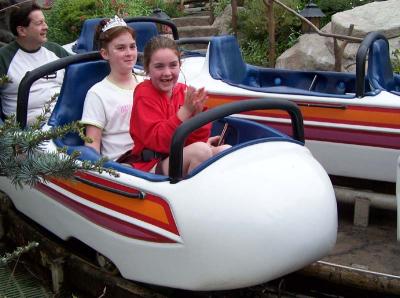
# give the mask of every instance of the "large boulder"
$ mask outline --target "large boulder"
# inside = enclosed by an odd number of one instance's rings
[[[325,38],[316,34],[303,34],[299,39],[296,45],[286,51],[277,59],[276,64],[276,68],[285,68],[303,70],[331,70],[335,63],[333,54],[328,49],[325,42]],[[312,46],[317,45],[319,46]]]
[[[370,3],[366,5],[360,6],[350,10],[338,13],[332,16],[331,23],[332,32],[338,34],[346,35],[350,24],[355,24],[352,36],[363,37],[369,32],[374,31],[379,31],[385,35],[388,39],[398,37],[400,36],[400,0],[389,0],[387,1],[379,1]]]
[[[218,29],[218,35],[222,35],[231,34],[232,32],[231,24],[232,22],[232,9],[231,5],[227,5],[224,10],[219,16],[215,16],[215,19],[212,25],[214,27]],[[240,6],[236,9],[238,9],[238,13],[245,9],[241,6]]]
[[[221,35],[230,34],[231,30],[232,12],[232,10],[231,5],[227,5],[221,15],[215,17],[215,19],[212,25],[214,27],[218,29],[218,35]]]
[[[351,24],[354,24],[353,36],[364,38],[368,32],[374,31],[378,31],[382,33],[388,38],[391,52],[400,47],[400,0],[389,0],[387,1],[373,2],[350,10],[338,13],[332,16],[332,22],[325,26],[322,31],[330,32],[336,34],[346,35]],[[317,34],[306,34],[301,36],[295,46],[286,51],[277,59],[276,68],[300,69],[333,70],[335,64],[333,47],[334,43],[333,38],[329,37],[322,37]],[[355,57],[360,43],[348,43],[343,54],[342,63],[342,71],[355,72]]]
[[[14,36],[9,30],[9,17],[10,9],[6,8],[9,7],[17,1],[0,0],[0,9],[2,10],[0,13],[0,42],[2,42],[1,46],[4,43],[8,43],[14,40]]]

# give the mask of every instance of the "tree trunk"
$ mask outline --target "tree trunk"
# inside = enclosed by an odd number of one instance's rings
[[[268,36],[270,48],[269,47],[268,63],[270,67],[275,67],[276,51],[275,30],[275,23],[273,5],[274,0],[264,0],[264,4],[266,5],[268,25]]]
[[[233,31],[235,36],[237,36],[237,0],[231,0],[232,14],[232,25]]]

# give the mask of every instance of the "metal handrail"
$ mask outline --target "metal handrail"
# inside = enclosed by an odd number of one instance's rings
[[[388,44],[386,37],[380,33],[376,32],[369,32],[360,45],[356,55],[356,97],[360,98],[364,96],[365,92],[365,67],[368,53],[373,43],[377,40],[385,40]]]
[[[28,102],[30,89],[33,83],[37,80],[47,75],[54,73],[54,72],[64,68],[69,65],[74,63],[86,61],[91,61],[101,59],[99,52],[89,52],[87,53],[79,54],[62,58],[27,72],[21,81],[18,90],[17,101],[16,118],[21,128],[25,128],[27,124],[27,120]]]
[[[170,148],[169,165],[169,176],[172,183],[176,183],[182,180],[183,174],[183,149],[186,139],[192,132],[208,123],[230,115],[252,110],[275,109],[287,111],[291,118],[293,134],[293,138],[303,143],[304,143],[304,133],[303,118],[299,107],[293,102],[285,100],[276,100],[270,99],[258,98],[254,99],[242,100],[237,102],[221,105],[214,108],[198,114],[192,118],[186,121],[178,127],[173,136]]]

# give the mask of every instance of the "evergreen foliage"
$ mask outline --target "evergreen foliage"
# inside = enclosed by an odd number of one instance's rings
[[[21,247],[17,247],[12,253],[7,253],[3,256],[0,256],[0,266],[4,266],[11,261],[15,259],[20,257],[23,253],[27,252],[34,248],[35,248],[40,245],[39,244],[38,242],[30,242],[25,246]]]
[[[56,97],[55,95],[52,100],[45,106],[42,114],[37,119],[35,123],[25,129],[21,129],[14,115],[6,119],[3,125],[0,126],[0,175],[5,176],[11,180],[14,185],[21,187],[25,184],[32,187],[39,182],[46,182],[52,177],[67,179],[72,178],[74,174],[77,170],[94,170],[100,172],[106,172],[117,177],[118,173],[111,169],[102,168],[105,158],[95,163],[87,161],[78,161],[79,152],[75,152],[71,154],[66,154],[65,148],[55,150],[54,152],[46,152],[42,150],[45,142],[55,138],[61,137],[70,132],[77,132],[86,141],[90,141],[83,133],[84,126],[78,122],[47,130],[41,130],[44,121],[46,121],[52,103]]]

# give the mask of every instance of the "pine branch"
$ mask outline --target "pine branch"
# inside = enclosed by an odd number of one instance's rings
[[[32,249],[37,247],[40,244],[37,242],[30,242],[25,246],[21,247],[17,247],[12,253],[6,253],[4,256],[0,257],[0,266],[4,266],[5,265],[14,259],[18,257],[24,253],[27,252]]]
[[[100,173],[104,172],[117,177],[118,173],[115,170],[102,167],[106,159],[102,159],[96,162],[84,161],[79,161],[79,152],[74,152],[71,154],[66,154],[66,148],[61,148],[54,152],[47,152],[43,150],[45,143],[52,139],[59,138],[69,133],[73,132],[78,133],[85,142],[92,141],[84,135],[84,126],[78,122],[73,123],[47,130],[41,130],[42,125],[46,121],[56,97],[56,94],[45,106],[42,113],[31,126],[23,130],[19,126],[14,115],[5,120],[5,122],[0,128],[0,175],[8,177],[14,185],[21,187],[25,184],[32,187],[39,182],[47,182],[51,177],[67,179],[73,178],[75,172],[79,170],[89,170],[96,171]]]
[[[9,83],[11,83],[12,82],[10,78],[6,75],[2,75],[1,77],[0,75],[0,87],[1,87],[6,84]]]

